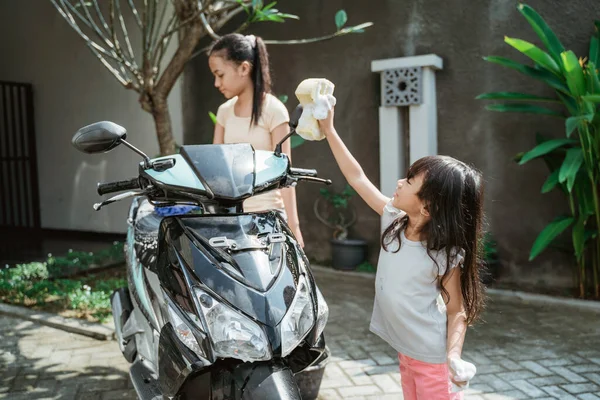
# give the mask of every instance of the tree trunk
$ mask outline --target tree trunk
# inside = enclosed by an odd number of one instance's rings
[[[171,119],[166,98],[161,98],[161,96],[156,96],[152,98],[151,113],[154,119],[161,157],[162,156],[174,154],[176,150],[172,129]]]

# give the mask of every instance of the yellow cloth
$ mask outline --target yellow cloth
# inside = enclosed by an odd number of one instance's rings
[[[224,143],[228,144],[237,143],[249,143],[257,150],[273,151],[274,147],[272,139],[272,133],[275,128],[284,123],[289,122],[289,114],[284,104],[271,94],[266,94],[261,115],[257,123],[250,128],[250,123],[251,117],[239,117],[235,115],[234,108],[237,101],[237,97],[232,98],[220,106],[217,113],[217,123],[224,127]],[[253,212],[264,211],[274,209],[284,209],[284,203],[280,190],[275,190],[260,195],[251,197],[244,202],[244,210],[247,212]]]

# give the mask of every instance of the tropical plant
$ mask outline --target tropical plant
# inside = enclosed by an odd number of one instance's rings
[[[574,254],[576,259],[579,293],[579,297],[585,297],[589,284],[586,277],[587,271],[592,271],[594,297],[600,297],[600,242],[597,234],[600,223],[600,204],[599,195],[600,173],[600,114],[597,107],[600,102],[600,80],[597,67],[600,61],[600,21],[596,21],[587,56],[578,58],[573,51],[566,50],[553,31],[535,10],[524,4],[518,4],[518,10],[531,26],[543,45],[544,49],[522,39],[505,37],[505,42],[533,61],[533,66],[522,64],[506,58],[493,56],[483,58],[487,61],[504,66],[544,83],[554,90],[554,97],[545,97],[517,92],[496,92],[479,95],[478,99],[507,101],[507,103],[490,104],[486,108],[493,111],[541,114],[564,119],[564,135],[559,138],[548,138],[538,134],[536,147],[517,156],[516,160],[521,165],[535,159],[542,158],[549,168],[549,175],[542,187],[542,194],[557,189],[564,193],[568,199],[570,214],[559,216],[543,229],[534,242],[530,254],[531,261],[548,247],[560,234],[570,228]],[[549,108],[538,104],[549,103],[560,107]]]
[[[216,40],[220,37],[217,33],[236,16],[245,14],[245,21],[231,32],[241,32],[256,22],[284,22],[288,19],[300,19],[294,15],[281,12],[275,8],[276,2],[265,3],[261,0],[134,0],[121,1],[127,4],[122,6],[120,0],[50,0],[60,14],[79,35],[97,58],[125,88],[137,92],[142,109],[151,114],[154,120],[161,155],[174,154],[177,148],[172,132],[171,119],[167,103],[168,96],[188,61],[201,52],[196,48],[201,38],[208,36]],[[327,40],[352,33],[359,33],[373,24],[369,22],[345,28],[348,16],[344,10],[339,10],[335,16],[336,32],[321,37],[293,40],[265,40],[265,44],[301,44]],[[167,50],[174,36],[178,38],[176,49],[167,60]],[[132,26],[127,26],[129,20],[133,21]],[[140,40],[134,40],[139,34]]]
[[[316,216],[321,222],[333,230],[333,238],[340,240],[345,240],[348,236],[348,229],[356,222],[356,213],[354,209],[348,202],[356,193],[350,185],[346,185],[343,191],[339,193],[334,193],[325,188],[320,189],[320,196],[315,201],[313,209]],[[321,200],[325,200],[329,206],[325,211],[321,205]]]

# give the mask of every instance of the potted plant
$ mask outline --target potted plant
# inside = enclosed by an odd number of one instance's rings
[[[356,213],[354,207],[348,202],[356,193],[348,184],[343,191],[339,193],[333,193],[324,188],[320,190],[320,195],[314,203],[314,212],[317,218],[325,225],[333,230],[333,238],[330,240],[332,252],[332,264],[333,268],[341,270],[354,270],[359,265],[365,261],[366,255],[366,241],[359,239],[348,239],[348,230],[356,221]]]

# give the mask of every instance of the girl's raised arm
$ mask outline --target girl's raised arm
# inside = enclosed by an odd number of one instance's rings
[[[337,133],[333,125],[333,120],[334,112],[332,109],[325,120],[319,121],[320,127],[326,136],[328,142],[340,169],[348,182],[365,202],[375,211],[382,216],[384,207],[391,200],[378,190],[366,176],[361,166],[350,152]]]

